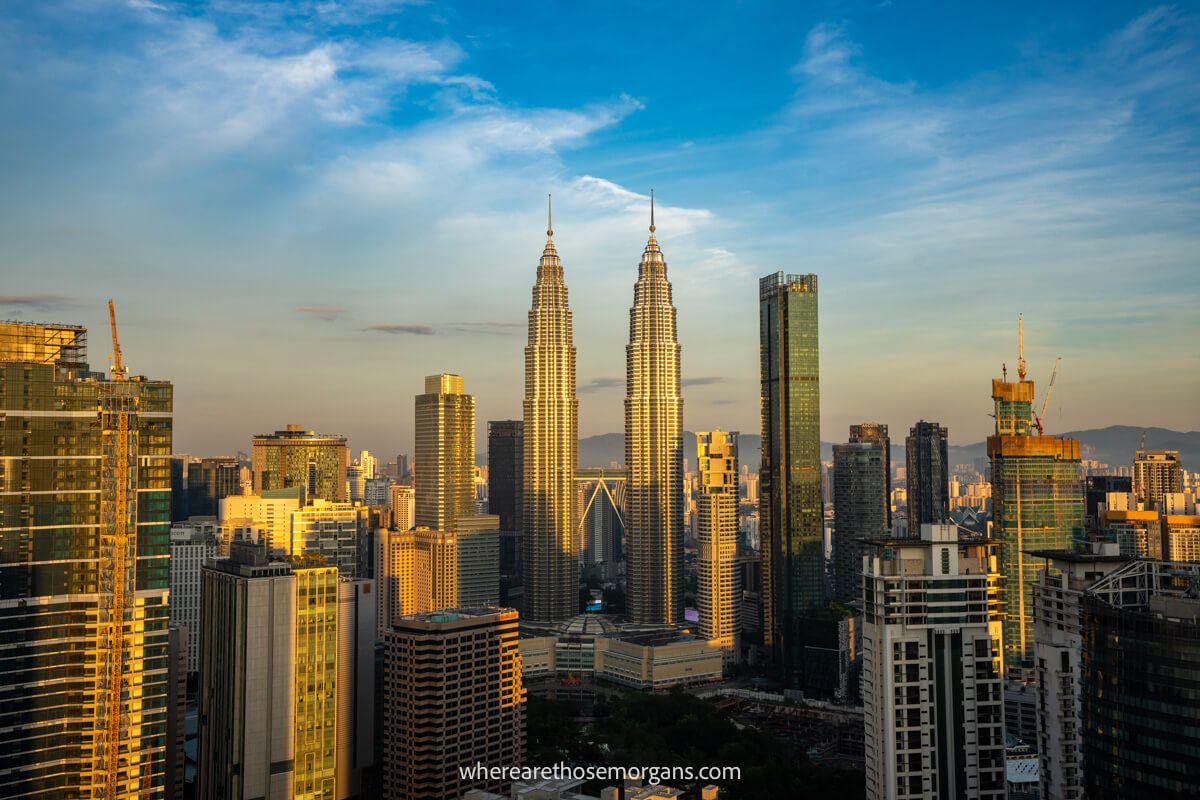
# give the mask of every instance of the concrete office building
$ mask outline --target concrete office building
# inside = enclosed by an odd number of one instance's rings
[[[186,527],[172,527],[170,543],[170,624],[186,628],[186,664],[188,673],[195,673],[199,670],[201,590],[201,570],[206,561],[217,558],[218,552],[218,542],[213,534],[196,532]]]
[[[995,545],[986,541],[960,539],[957,528],[952,524],[923,525],[920,538],[873,542],[869,545],[864,577],[863,680],[867,799],[874,800],[933,797],[1002,800],[1005,796],[1005,752],[1002,699],[1002,631]]]
[[[477,609],[463,608],[396,618],[385,636],[384,696],[380,699],[384,715],[383,797],[387,800],[457,800],[468,790],[507,791],[508,782],[483,778],[473,781],[463,777],[458,768],[479,765],[522,766],[525,752],[525,691],[522,681],[516,612],[510,609]],[[429,669],[429,664],[453,664],[453,670]]]
[[[1161,510],[1165,494],[1182,492],[1182,468],[1179,450],[1150,450],[1140,449],[1135,452],[1132,483],[1133,491],[1147,509]]]

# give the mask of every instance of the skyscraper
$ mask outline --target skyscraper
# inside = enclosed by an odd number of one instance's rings
[[[863,663],[866,787],[867,800],[896,800],[900,798],[956,798],[1002,800],[1006,795],[1003,723],[999,583],[993,542],[959,540],[956,526],[925,524],[916,538],[884,540],[869,543],[864,604]]]
[[[1150,450],[1140,449],[1136,451],[1133,467],[1133,491],[1148,509],[1161,510],[1166,493],[1182,492],[1182,469],[1179,450]]]
[[[393,520],[393,527],[402,531],[411,529],[415,523],[415,500],[413,487],[397,484],[390,487]]]
[[[488,493],[489,513],[498,515],[501,531],[519,531],[523,523],[524,437],[524,423],[520,420],[488,421]]]
[[[523,615],[532,620],[557,620],[571,617],[578,611],[579,563],[579,542],[575,535],[576,499],[574,476],[578,459],[578,408],[572,319],[562,267],[552,238],[553,230],[548,217],[547,241],[537,269],[528,319],[528,340],[525,350],[522,533]]]
[[[1128,798],[1195,799],[1200,782],[1200,701],[1195,678],[1200,672],[1200,600],[1195,592],[1200,583],[1200,565],[1138,560],[1113,571],[1090,586],[1082,597],[1082,658],[1081,662],[1083,791],[1089,800],[1124,800]]]
[[[240,464],[235,458],[206,458],[188,464],[188,516],[217,516],[220,500],[231,495],[240,494]]]
[[[1097,544],[1087,551],[1070,550],[1038,552],[1033,555],[1045,558],[1045,568],[1040,571],[1033,591],[1035,655],[1039,717],[1037,747],[1040,759],[1041,800],[1081,800],[1083,783],[1082,762],[1083,738],[1080,669],[1082,646],[1081,606],[1084,592],[1100,578],[1124,565],[1129,560],[1117,554],[1115,544]]]
[[[118,346],[110,376],[88,370],[85,327],[54,324],[0,323],[0,568],[0,752],[0,797],[43,797],[65,792],[77,797],[162,798],[164,794],[169,642],[168,573],[171,500],[172,384],[126,374]]]
[[[684,586],[683,540],[684,505],[683,491],[682,399],[680,395],[680,350],[677,339],[676,312],[672,302],[672,289],[667,277],[667,266],[656,238],[652,198],[650,235],[641,260],[630,315],[630,339],[627,349],[627,392],[625,400],[625,457],[627,473],[626,563],[627,579],[627,614],[634,622],[675,624],[683,622]]]
[[[696,534],[698,553],[697,603],[700,635],[725,651],[726,662],[737,661],[739,654],[739,627],[737,614],[741,599],[739,574],[735,564],[738,538],[738,433],[715,430],[711,432],[696,432],[700,489],[697,499],[697,517]]]
[[[887,425],[873,422],[864,422],[850,426],[850,433],[848,441],[852,443],[860,443],[869,442],[878,444],[882,450],[884,473],[884,499],[883,504],[886,516],[886,526],[890,530],[892,524],[891,493],[892,466],[891,461],[891,445]]]
[[[203,596],[197,796],[202,800],[289,797],[298,800],[338,800],[372,758],[375,619],[369,581],[339,579],[337,569],[314,560],[272,561],[262,545],[233,543],[230,558],[212,562],[203,569]]]
[[[986,440],[992,467],[994,534],[1001,541],[1000,562],[1004,593],[1006,667],[1015,669],[1033,658],[1033,589],[1043,562],[1029,552],[1037,550],[1063,550],[1083,541],[1084,498],[1080,467],[1079,441],[1038,434],[1033,418],[1034,382],[1025,380],[1023,349],[1019,358],[1018,382],[992,379],[996,433]]]
[[[252,440],[253,493],[260,495],[267,491],[298,486],[304,488],[306,501],[317,498],[335,502],[348,502],[347,470],[349,465],[349,452],[345,436],[320,435],[299,425],[289,424],[285,430],[254,436]]]
[[[464,391],[464,380],[460,375],[443,374],[425,377],[425,393],[417,396],[415,402],[415,525],[443,531],[452,531],[458,516],[474,514],[474,451],[475,397]]]
[[[922,525],[940,523],[949,519],[949,495],[950,467],[948,459],[948,429],[935,422],[921,420],[912,427],[906,440],[907,511],[909,536],[918,537]]]
[[[760,503],[762,554],[764,642],[771,648],[774,660],[782,667],[785,681],[792,686],[802,683],[802,643],[797,634],[804,613],[825,604],[824,560],[822,544],[823,510],[820,469],[820,413],[817,275],[786,275],[781,272],[760,279],[760,337],[762,448]]]
[[[509,782],[483,776],[473,780],[460,773],[459,767],[491,766],[522,767],[525,749],[525,699],[518,642],[517,613],[510,609],[474,609],[466,608],[396,618],[385,636],[384,730],[384,799],[389,800],[458,800],[467,789],[506,790]],[[457,665],[452,677],[427,665],[446,663]]]
[[[198,531],[189,526],[172,527],[170,535],[170,619],[172,626],[182,626],[186,631],[184,638],[186,645],[185,672],[194,673],[199,670],[201,581],[201,569],[206,561],[217,556],[218,546],[216,536]]]
[[[865,545],[861,540],[867,538],[890,538],[886,509],[890,498],[884,493],[886,462],[884,445],[878,441],[860,441],[833,445],[833,496],[834,518],[833,547],[833,598],[843,603],[856,603],[862,599],[862,560]]]

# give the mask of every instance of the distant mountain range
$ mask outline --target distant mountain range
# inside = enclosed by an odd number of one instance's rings
[[[1084,458],[1116,466],[1132,464],[1134,451],[1138,448],[1141,437],[1145,432],[1147,448],[1179,450],[1185,469],[1200,469],[1200,431],[1182,432],[1161,428],[1144,428],[1129,426],[1112,426],[1104,428],[1065,432],[1057,435],[1080,440]],[[624,436],[620,433],[609,433],[579,439],[579,463],[581,467],[607,467],[624,462]],[[761,458],[761,437],[757,434],[742,434],[739,438],[739,461],[757,470]],[[950,464],[971,464],[987,455],[985,441],[972,444],[949,447]],[[696,443],[694,433],[684,432],[684,454],[694,468],[696,461]],[[902,433],[899,445],[893,440],[892,459],[893,465],[903,465],[905,456]],[[832,443],[822,441],[822,459],[832,460]]]

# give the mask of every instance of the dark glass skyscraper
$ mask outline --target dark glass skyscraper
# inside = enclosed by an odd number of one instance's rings
[[[0,797],[163,798],[168,697],[168,570],[171,502],[172,384],[114,372],[111,377],[88,370],[85,328],[65,325],[0,323],[0,732]]]
[[[835,518],[833,540],[833,598],[847,604],[862,599],[862,561],[865,545],[861,540],[865,538],[877,539],[890,537],[885,504],[885,446],[876,440],[833,445],[833,502]]]
[[[948,459],[948,429],[935,422],[921,420],[912,427],[906,440],[906,463],[908,535],[913,538],[919,538],[921,525],[943,522],[949,518],[949,487],[950,467]]]
[[[762,435],[760,517],[762,536],[764,637],[789,686],[802,683],[802,646],[798,633],[804,613],[821,607],[826,600],[822,540],[823,512],[820,478],[820,414],[817,275],[786,275],[781,272],[760,279],[760,346]]]
[[[520,575],[521,530],[523,523],[523,461],[524,437],[522,420],[501,420],[488,422],[488,512],[499,517],[500,533],[500,572],[502,576],[515,577]]]
[[[235,458],[205,458],[198,462],[193,462],[188,465],[188,516],[214,516],[218,514],[220,500],[231,495],[240,494],[240,464]]]
[[[882,450],[883,464],[883,503],[886,519],[886,526],[890,530],[892,522],[891,501],[891,483],[892,475],[891,452],[891,444],[887,425],[873,422],[865,422],[850,426],[850,435],[848,441],[852,443],[872,442],[879,444]]]

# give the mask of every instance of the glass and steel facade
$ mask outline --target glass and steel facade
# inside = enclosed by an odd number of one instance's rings
[[[762,448],[760,519],[763,541],[764,639],[782,668],[788,685],[800,685],[803,650],[797,634],[804,612],[821,607],[826,601],[822,540],[823,508],[820,477],[820,410],[817,275],[786,275],[781,272],[760,279],[760,341]]]
[[[347,471],[349,463],[349,453],[345,436],[319,435],[298,425],[288,425],[286,430],[254,436],[252,442],[253,493],[261,496],[268,491],[299,486],[304,488],[306,499],[323,499],[333,502],[349,502]]]
[[[834,445],[832,486],[834,513],[833,554],[833,598],[841,603],[855,603],[862,600],[862,563],[866,538],[889,538],[890,534],[887,518],[887,502],[884,445],[879,442],[860,442]]]
[[[133,376],[116,382],[88,370],[82,327],[4,323],[0,328],[0,732],[0,796],[8,798],[91,797],[160,797],[164,796],[169,610],[170,455],[172,447],[172,384]]]
[[[462,375],[442,374],[425,377],[425,393],[415,397],[415,525],[442,531],[453,531],[458,517],[474,514],[475,397],[466,393]]]
[[[921,524],[936,524],[949,519],[949,483],[951,466],[948,460],[948,429],[938,423],[921,420],[912,427],[906,440],[906,471],[908,536],[919,539]]]
[[[1005,620],[1004,642],[1007,665],[1013,668],[1033,658],[1033,589],[1045,561],[1029,554],[1036,550],[1064,550],[1084,541],[1084,500],[1078,440],[1035,434],[1032,419],[1033,381],[1015,383],[993,380],[996,422],[996,434],[987,438],[987,447],[992,469],[994,536],[1000,540],[1000,571],[1003,576]]]
[[[1200,789],[1200,601],[1195,594],[1200,582],[1200,565],[1137,560],[1101,579],[1085,593],[1082,603],[1082,740],[1083,788],[1088,800],[1143,798],[1170,800],[1196,797]]]

